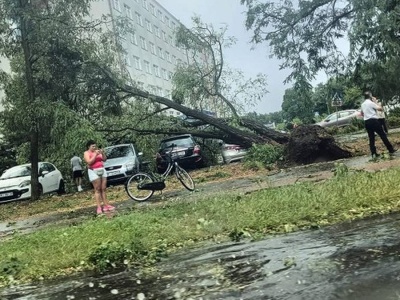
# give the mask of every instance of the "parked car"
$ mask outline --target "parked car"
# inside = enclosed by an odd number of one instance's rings
[[[181,135],[167,138],[160,141],[159,149],[156,155],[156,163],[157,171],[161,173],[165,171],[168,164],[166,154],[172,151],[171,155],[174,160],[175,158],[180,165],[185,168],[194,168],[202,166],[203,160],[200,147],[194,139],[190,134],[185,134]]]
[[[31,198],[31,164],[23,164],[11,168],[4,171],[0,178],[0,202],[7,202],[16,200],[27,199]],[[65,193],[65,183],[61,173],[52,163],[46,162],[39,162],[38,168],[39,172],[38,171],[39,190],[40,194],[48,194],[46,193],[56,192],[60,194]]]
[[[119,144],[104,148],[107,158],[108,159],[104,162],[104,166],[107,173],[107,182],[108,184],[125,182],[131,175],[139,171],[140,162],[139,157],[142,156],[142,152],[137,152],[133,144]]]
[[[221,145],[221,151],[224,163],[229,164],[229,163],[242,160],[245,156],[247,152],[247,149],[239,145],[235,144],[227,144],[222,142]]]
[[[336,112],[331,114],[320,122],[316,123],[316,125],[318,125],[322,127],[342,126],[346,126],[351,124],[353,119],[358,119],[362,121],[363,117],[360,110],[352,109],[348,109],[350,110],[345,110]]]

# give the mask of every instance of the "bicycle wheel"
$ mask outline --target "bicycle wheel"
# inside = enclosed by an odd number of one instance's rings
[[[137,173],[129,178],[125,184],[125,189],[130,198],[136,201],[145,201],[150,198],[153,194],[155,190],[151,190],[139,189],[140,186],[142,186],[147,183],[152,183],[153,181],[152,177],[150,175],[143,173]]]
[[[195,187],[194,181],[187,171],[183,169],[183,168],[176,164],[175,167],[175,172],[176,176],[183,186],[190,191],[194,191]]]

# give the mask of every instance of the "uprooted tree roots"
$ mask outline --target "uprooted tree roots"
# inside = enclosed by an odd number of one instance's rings
[[[352,155],[351,151],[344,146],[337,143],[333,137],[326,130],[319,126],[311,125],[304,125],[293,129],[288,143],[286,146],[286,157],[287,161],[297,164],[307,164],[322,161],[328,161],[351,157]]]

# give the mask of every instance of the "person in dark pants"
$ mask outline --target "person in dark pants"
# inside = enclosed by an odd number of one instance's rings
[[[382,110],[380,111],[378,110],[377,112],[378,120],[383,128],[383,131],[386,133],[384,134],[388,134],[388,129],[386,124],[385,115],[385,114],[382,103],[377,99],[373,97],[372,98],[372,99],[374,102],[382,107]]]
[[[367,131],[369,139],[369,143],[371,154],[373,158],[380,157],[376,150],[375,143],[375,133],[377,133],[386,147],[390,154],[392,154],[396,151],[388,139],[379,120],[377,112],[383,110],[382,106],[379,105],[373,101],[372,93],[368,91],[363,94],[365,99],[361,106],[361,110],[364,118],[366,131]]]

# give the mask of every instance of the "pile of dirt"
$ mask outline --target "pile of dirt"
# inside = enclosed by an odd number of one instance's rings
[[[294,129],[291,134],[287,148],[286,158],[289,163],[300,164],[308,164],[320,161],[329,161],[352,157],[352,150],[336,142],[333,136],[328,133],[325,129],[319,126],[311,125],[301,125]]]

